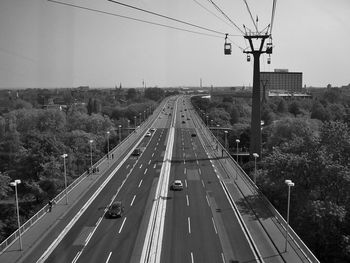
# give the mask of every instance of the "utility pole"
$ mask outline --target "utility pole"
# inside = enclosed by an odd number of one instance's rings
[[[244,38],[248,40],[250,45],[250,50],[242,52],[247,53],[247,60],[250,61],[250,54],[252,54],[254,59],[253,78],[252,108],[251,121],[251,128],[250,151],[250,156],[252,157],[254,152],[261,156],[261,111],[260,88],[260,55],[264,53],[272,54],[272,47],[270,51],[270,49],[263,50],[265,40],[271,36],[267,34],[263,35],[250,33],[245,35]],[[255,49],[253,42],[253,38],[257,43],[260,39],[260,44],[259,48]]]

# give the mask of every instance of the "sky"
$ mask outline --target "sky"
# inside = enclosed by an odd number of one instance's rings
[[[209,0],[119,0],[121,2],[202,27],[213,31],[204,30],[133,9],[105,0],[56,0],[61,2],[98,10],[98,12],[55,3],[45,0],[0,0],[0,88],[52,88],[85,86],[96,87],[112,87],[122,85],[122,87],[142,87],[144,82],[147,87],[168,87],[199,86],[202,78],[202,86],[252,86],[253,74],[253,62],[247,62],[246,56],[240,48],[249,47],[242,33],[220,13],[216,10]],[[287,69],[291,72],[303,72],[303,85],[317,87],[349,85],[350,78],[350,0],[297,0],[277,1],[272,30],[273,50],[271,57],[271,64],[267,64],[267,54],[260,57],[260,71],[272,71],[276,69]],[[244,0],[212,0],[239,28],[255,29]],[[258,29],[262,30],[271,23],[272,5],[274,0],[247,0],[254,22],[258,16]],[[229,40],[232,44],[232,55],[224,56],[225,33],[230,34]],[[181,30],[118,17],[120,15],[178,28]]]

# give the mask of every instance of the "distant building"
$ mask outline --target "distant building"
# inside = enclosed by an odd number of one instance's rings
[[[261,72],[260,74],[261,86],[261,90],[270,91],[285,91],[291,93],[301,93],[302,91],[302,72],[290,72],[289,73],[287,69],[275,69],[274,72]]]

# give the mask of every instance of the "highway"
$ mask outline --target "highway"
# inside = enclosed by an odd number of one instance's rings
[[[170,99],[155,118],[151,126],[155,128],[150,137],[144,136],[130,151],[137,147],[143,149],[141,156],[126,155],[122,162],[113,164],[105,182],[100,185],[84,206],[81,214],[77,213],[76,220],[72,220],[62,232],[60,241],[53,242],[37,262],[154,262],[150,258],[157,254],[155,262],[209,262],[283,262],[265,236],[261,234],[265,259],[263,260],[254,243],[250,239],[234,206],[223,186],[222,171],[218,168],[217,161],[208,152],[209,147],[204,148],[202,134],[201,127],[188,98],[180,97],[176,99]],[[122,201],[125,208],[122,218],[107,218],[106,212],[109,205],[115,201]],[[181,191],[170,191],[170,185],[175,179],[182,181],[185,188]],[[164,169],[167,162],[170,162],[170,170]],[[153,241],[155,235],[160,244]],[[157,197],[158,191],[165,194]],[[255,226],[255,232],[261,231]],[[171,156],[170,160],[166,160],[167,156]],[[165,213],[164,219],[161,212]],[[236,200],[238,195],[234,193]],[[174,133],[169,132],[173,129]]]

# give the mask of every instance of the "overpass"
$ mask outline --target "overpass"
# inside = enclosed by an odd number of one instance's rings
[[[113,159],[104,158],[94,165],[100,173],[92,175],[83,174],[69,189],[69,204],[65,205],[64,192],[55,198],[57,203],[50,214],[45,207],[30,223],[26,223],[22,229],[23,251],[18,250],[18,233],[1,246],[0,262],[207,262],[319,262],[291,228],[288,236],[287,251],[285,251],[285,238],[286,222],[263,195],[256,186],[206,127],[193,108],[188,97],[180,96],[166,99],[145,122],[111,152]],[[106,216],[108,205],[117,200],[123,201],[125,212],[121,218],[111,219]],[[184,186],[183,191],[171,191],[169,187],[173,180],[181,180]],[[135,148],[145,149],[140,156],[131,156]],[[150,127],[156,129],[149,137],[145,136]]]

